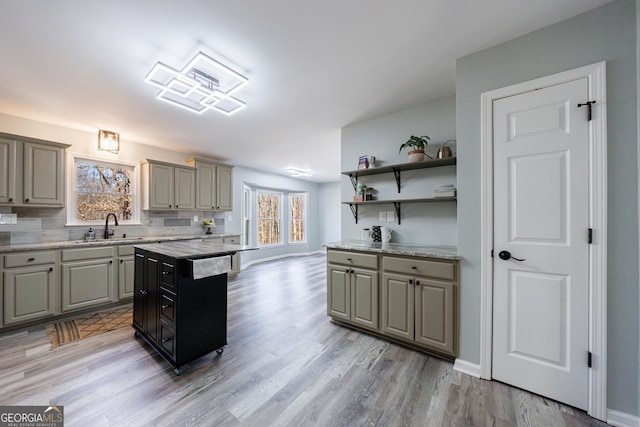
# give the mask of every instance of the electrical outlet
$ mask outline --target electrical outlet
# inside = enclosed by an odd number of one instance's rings
[[[198,216],[196,215],[194,215],[193,220],[193,222],[198,222]]]
[[[384,222],[388,221],[387,220],[387,213],[383,211],[381,212],[379,212],[379,221]]]
[[[230,222],[232,221],[232,216],[233,215],[229,214],[227,216],[227,221]]]
[[[395,220],[395,212],[393,211],[387,211],[386,214],[386,220],[389,222],[394,222]]]

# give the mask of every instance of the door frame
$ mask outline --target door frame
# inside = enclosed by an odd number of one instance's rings
[[[588,370],[588,384],[587,411],[590,416],[606,421],[607,411],[606,399],[607,381],[607,263],[607,154],[606,109],[606,64],[605,61],[482,93],[481,98],[481,301],[481,332],[480,376],[484,379],[492,379],[493,289],[493,219],[493,104],[494,100],[587,77],[589,100],[595,100],[592,120],[589,124],[589,225],[593,230],[593,244],[589,245],[589,350],[592,354],[592,368]]]

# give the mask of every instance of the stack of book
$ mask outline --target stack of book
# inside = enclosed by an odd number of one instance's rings
[[[456,197],[456,188],[451,184],[447,184],[445,185],[437,185],[433,187],[433,197],[436,198],[441,198]]]

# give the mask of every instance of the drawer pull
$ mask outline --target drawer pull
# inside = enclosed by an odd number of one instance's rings
[[[120,260],[121,265],[124,261],[123,259],[120,259]]]
[[[53,272],[54,270],[53,266],[52,268],[51,266],[49,269],[49,272]]]
[[[347,258],[348,261],[352,261],[352,258]]]
[[[172,273],[173,272],[164,271],[163,270],[162,275],[166,276],[167,275],[171,275]]]
[[[411,278],[409,281],[409,284],[413,284],[413,280]]]
[[[417,279],[416,281],[416,285],[419,286],[420,284],[420,283]]]
[[[410,267],[415,270],[417,270],[417,267],[415,266]]]
[[[28,258],[27,260],[28,262],[32,262],[35,261],[35,258]]]
[[[146,290],[142,289],[140,289],[139,292],[141,295],[146,295],[149,293]]]
[[[9,202],[13,202],[13,198],[9,198],[8,200]]]
[[[166,309],[171,307],[171,305],[162,305],[161,307],[162,309]]]
[[[26,198],[25,201],[27,203],[29,203],[30,199],[28,198]]]
[[[113,264],[113,260],[109,260],[111,261],[108,263]]]
[[[160,341],[162,341],[162,343],[166,343],[172,340],[171,338],[164,338]]]

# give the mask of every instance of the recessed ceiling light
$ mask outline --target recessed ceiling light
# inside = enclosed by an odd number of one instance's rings
[[[146,82],[160,89],[156,98],[192,112],[201,114],[208,110],[214,110],[229,116],[245,107],[245,103],[231,94],[248,84],[248,79],[224,64],[199,51],[180,71],[160,62],[156,63],[145,78]]]
[[[307,177],[312,176],[312,172],[310,171],[293,168],[290,167],[285,169],[291,176],[296,177]]]

